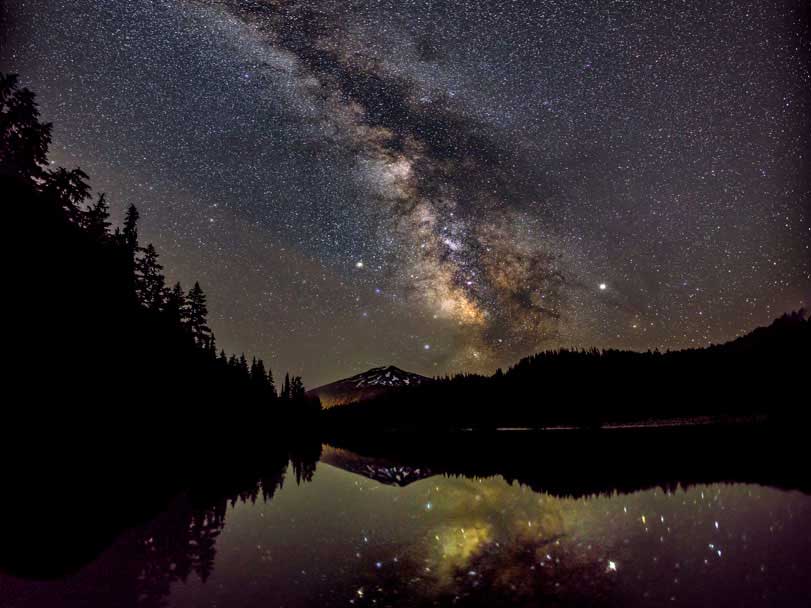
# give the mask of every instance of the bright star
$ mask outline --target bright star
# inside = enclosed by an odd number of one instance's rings
[[[599,289],[602,291],[606,290],[607,288],[607,287],[606,283],[600,283],[599,285]]]
[[[355,267],[360,269],[364,267],[364,263],[362,261],[358,261],[357,263],[356,261]]]

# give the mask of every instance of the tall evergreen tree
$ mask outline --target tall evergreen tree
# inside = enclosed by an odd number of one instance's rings
[[[123,229],[120,233],[116,230],[116,241],[124,250],[126,269],[126,279],[128,283],[127,289],[135,300],[137,302],[136,288],[135,265],[138,248],[138,230],[137,225],[139,218],[139,214],[135,205],[131,204],[128,208],[124,220]]]
[[[282,400],[289,401],[291,398],[291,389],[290,378],[289,373],[286,373],[285,376],[282,387],[280,397]]]
[[[198,344],[205,345],[211,332],[207,324],[207,316],[208,312],[206,302],[206,297],[198,281],[194,285],[187,295],[188,309],[188,326],[193,338]],[[246,363],[246,372],[247,370],[247,361]]]
[[[272,371],[270,367],[268,367],[267,372],[267,385],[269,389],[271,399],[277,398],[277,393],[276,389],[273,375]]]
[[[84,212],[82,224],[89,234],[97,241],[104,241],[109,235],[109,230],[111,223],[109,220],[110,215],[105,193],[101,193],[98,198],[95,204],[91,206]]]
[[[262,359],[258,359],[254,358],[251,368],[251,381],[254,388],[259,394],[267,393],[268,388],[266,371]]]
[[[163,268],[158,261],[158,255],[152,243],[142,250],[142,255],[136,259],[136,293],[140,303],[151,310],[161,310],[165,288],[165,278],[161,272]]]
[[[12,177],[20,179],[42,178],[45,174],[44,168],[47,164],[47,153],[51,138],[52,124],[42,123],[38,120],[40,115],[34,94],[28,88],[18,88],[18,76],[14,74],[4,74],[0,71],[0,177]]]
[[[242,353],[238,361],[238,368],[240,372],[245,379],[250,379],[250,372],[247,360],[244,353]]]
[[[171,290],[166,290],[164,301],[164,310],[170,320],[176,325],[181,327],[185,327],[188,320],[188,312],[185,292],[182,287],[180,282],[177,282]]]
[[[132,258],[134,265],[134,261],[138,248],[138,231],[137,224],[140,216],[138,211],[133,203],[128,208],[125,217],[123,229],[123,235],[125,244]]]

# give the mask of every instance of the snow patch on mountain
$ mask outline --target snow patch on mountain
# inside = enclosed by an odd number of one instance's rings
[[[407,386],[413,384],[419,384],[426,379],[422,376],[405,371],[393,366],[388,366],[369,369],[371,370],[357,375],[349,379],[356,387],[378,386],[385,387]]]

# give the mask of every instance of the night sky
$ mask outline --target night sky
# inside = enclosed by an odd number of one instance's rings
[[[209,295],[210,323],[222,348],[264,357],[277,374],[289,367],[311,386],[389,363],[430,375],[461,370],[490,372],[536,350],[564,346],[678,349],[727,340],[811,301],[811,11],[807,0],[740,0],[712,2],[513,2],[181,0],[2,1],[0,70],[21,73],[22,84],[38,93],[44,118],[56,124],[51,155],[56,164],[85,169],[97,191],[106,191],[118,220],[131,202],[142,211],[141,238],[156,245],[170,281],[200,282]]]

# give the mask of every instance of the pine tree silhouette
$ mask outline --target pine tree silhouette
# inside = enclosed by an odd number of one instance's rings
[[[185,327],[188,321],[188,308],[186,300],[186,296],[180,282],[177,282],[171,290],[166,290],[164,297],[164,311],[172,323],[178,327]]]
[[[48,165],[47,154],[51,140],[52,124],[39,122],[40,113],[33,94],[28,88],[18,89],[18,76],[14,74],[4,74],[0,71],[0,177],[9,177],[26,181],[43,178],[45,174],[44,167]]]
[[[147,247],[141,250],[141,255],[136,260],[135,268],[136,274],[136,292],[139,302],[150,310],[157,311],[162,308],[165,289],[165,278],[161,272],[163,268],[158,261],[158,255],[151,242]]]
[[[267,393],[267,377],[263,361],[260,359],[253,358],[251,369],[251,381],[257,394],[262,395]]]
[[[286,373],[283,383],[280,395],[280,398],[285,401],[289,401],[291,398],[291,389],[290,378],[289,373]]]
[[[67,220],[73,223],[81,224],[83,215],[82,206],[86,200],[90,198],[90,187],[87,181],[89,176],[78,168],[69,171],[63,168],[59,168],[46,174],[44,181],[44,191],[50,198],[56,202]]]
[[[244,379],[249,380],[250,378],[250,372],[246,357],[244,353],[242,353],[238,361],[238,367],[240,374]]]
[[[85,229],[92,238],[100,242],[105,240],[109,235],[109,231],[111,224],[109,220],[110,215],[109,206],[106,201],[106,195],[101,192],[95,204],[91,206],[83,213],[82,224]]]
[[[188,325],[191,334],[197,344],[202,345],[206,345],[211,331],[207,324],[207,317],[208,311],[206,303],[206,297],[198,281],[194,285],[187,295]]]
[[[269,389],[269,394],[271,399],[275,399],[278,397],[276,389],[273,375],[272,371],[270,367],[268,367],[267,372],[267,385]]]
[[[138,230],[137,225],[140,215],[134,204],[131,204],[128,208],[125,217],[123,228],[123,236],[126,248],[129,251],[133,261],[133,266],[138,249]]]

